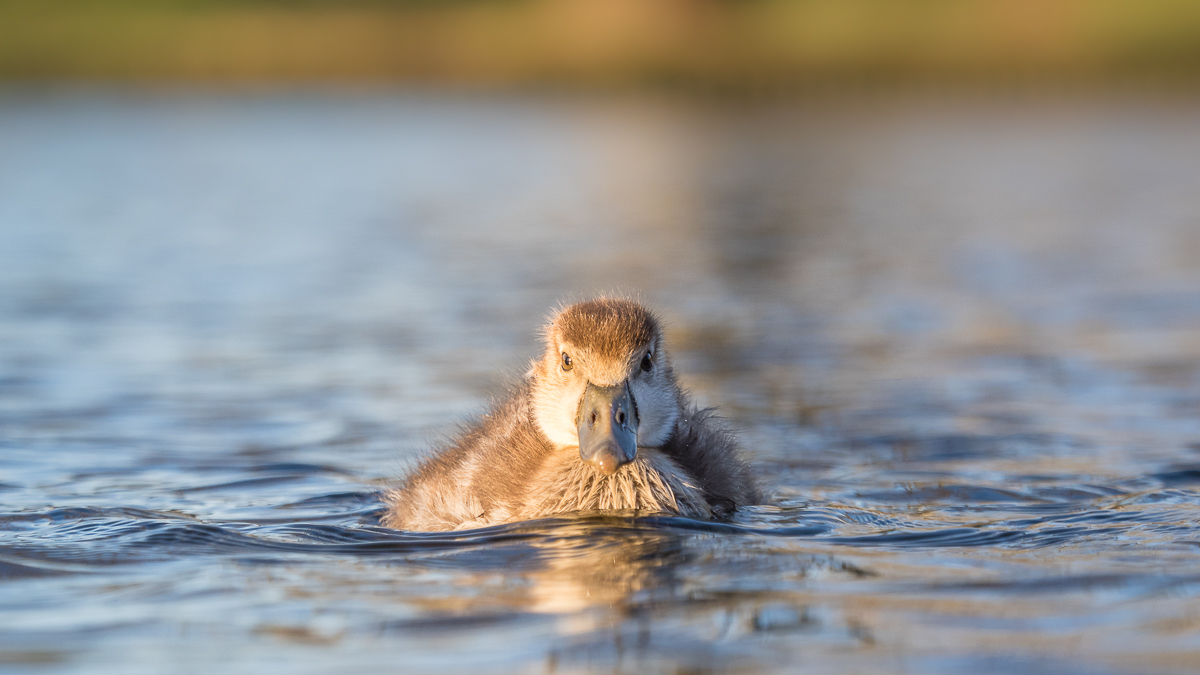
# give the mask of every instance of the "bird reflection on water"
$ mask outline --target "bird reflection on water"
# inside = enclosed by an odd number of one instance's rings
[[[832,555],[816,553],[791,554],[786,566],[755,570],[765,575],[755,584],[721,589],[703,584],[693,573],[700,568],[722,577],[729,565],[745,564],[754,567],[752,550],[731,549],[720,539],[740,529],[736,527],[668,517],[647,518],[644,513],[607,511],[515,524],[485,530],[513,536],[536,535],[513,545],[516,550],[503,553],[504,547],[485,547],[415,562],[438,569],[475,570],[475,575],[460,578],[456,583],[486,590],[467,602],[448,607],[430,607],[430,616],[402,627],[410,631],[428,620],[441,627],[473,628],[479,616],[494,622],[515,621],[535,615],[555,618],[544,630],[553,647],[546,654],[547,668],[595,667],[610,668],[730,667],[763,665],[761,655],[753,655],[753,636],[810,634],[844,645],[869,641],[869,630],[861,621],[816,615],[806,606],[807,596],[783,590],[810,576],[825,580],[858,579],[870,573]],[[710,533],[698,542],[693,536],[698,532]]]

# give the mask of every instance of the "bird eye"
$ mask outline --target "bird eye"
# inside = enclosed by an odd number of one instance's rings
[[[573,365],[572,359],[570,357],[567,353],[563,352],[562,355],[562,368],[564,371],[568,371],[572,369]]]
[[[653,359],[651,351],[647,351],[643,357],[641,361],[641,369],[646,372],[650,371],[653,366]]]

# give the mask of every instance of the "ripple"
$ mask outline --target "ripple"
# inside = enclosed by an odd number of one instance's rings
[[[1190,512],[1165,510],[1092,510],[1013,520],[1000,519],[973,528],[932,521],[883,517],[861,509],[829,507],[776,509],[763,508],[738,522],[716,522],[636,513],[585,513],[455,532],[403,532],[373,525],[382,514],[376,492],[323,494],[302,503],[357,506],[357,516],[368,516],[369,524],[329,524],[301,518],[280,518],[255,521],[201,522],[187,515],[132,508],[68,508],[0,515],[0,525],[11,531],[10,548],[24,559],[104,565],[167,560],[196,555],[299,554],[321,556],[388,557],[487,549],[521,543],[553,542],[561,550],[566,543],[579,546],[614,545],[638,535],[721,537],[730,541],[775,538],[855,548],[884,547],[897,550],[940,548],[1046,548],[1094,537],[1099,527],[1109,534],[1151,525],[1182,540],[1200,535],[1200,526]],[[850,535],[839,532],[844,527],[861,528],[865,523],[874,531]],[[345,523],[348,515],[329,516]],[[498,557],[508,564],[510,552]]]
[[[1200,530],[1197,176],[1200,134],[1194,103],[1024,100],[997,106],[928,101],[732,106],[369,93],[11,92],[0,93],[0,663],[52,672],[373,672],[401,665],[416,672],[1186,672],[1195,661]],[[412,533],[380,528],[380,492],[454,424],[476,414],[537,348],[532,331],[554,302],[606,288],[616,280],[662,310],[681,378],[737,426],[773,500],[718,523],[639,513],[577,514],[462,532]]]

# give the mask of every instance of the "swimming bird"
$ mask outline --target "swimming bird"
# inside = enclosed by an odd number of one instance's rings
[[[707,519],[729,515],[739,506],[757,503],[759,495],[749,466],[740,457],[734,436],[709,409],[696,409],[678,385],[657,316],[639,303],[627,299],[601,298],[567,306],[556,313],[543,329],[544,350],[518,385],[484,417],[416,468],[399,488],[386,494],[389,509],[381,522],[388,527],[419,531],[462,530],[577,511],[634,510]]]

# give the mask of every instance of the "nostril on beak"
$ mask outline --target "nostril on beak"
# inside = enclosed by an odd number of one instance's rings
[[[621,466],[634,460],[637,455],[637,431],[639,422],[635,403],[627,384],[607,387],[598,387],[589,383],[579,404],[577,420],[580,458],[606,477],[617,473]]]

